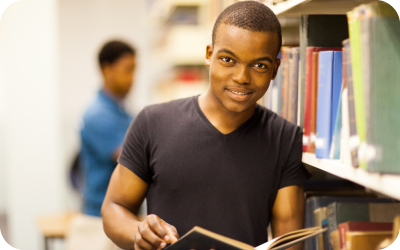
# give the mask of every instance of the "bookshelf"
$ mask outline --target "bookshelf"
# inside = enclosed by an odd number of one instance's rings
[[[369,172],[365,170],[348,166],[343,164],[338,160],[320,159],[316,158],[314,154],[308,153],[303,153],[303,163],[314,167],[329,173],[348,180],[385,195],[400,200],[400,194],[398,191],[400,188],[400,175],[383,174],[375,172]]]
[[[348,11],[359,5],[375,1],[376,0],[288,0],[275,5],[268,5],[274,12],[278,17],[298,16],[302,14],[344,14]]]
[[[316,158],[314,154],[308,153],[303,153],[302,161],[308,165],[339,177],[356,183],[381,194],[400,200],[400,194],[398,191],[400,188],[400,175],[392,174],[385,174],[377,172],[371,172],[358,168],[342,164],[340,160],[320,159]],[[266,5],[271,8],[281,21],[292,18],[298,18],[304,14],[320,14],[324,15],[337,14],[344,14],[356,7],[362,4],[373,2],[375,0],[289,0],[273,5]]]

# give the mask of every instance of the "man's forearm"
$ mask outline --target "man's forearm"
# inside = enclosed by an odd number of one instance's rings
[[[127,250],[134,249],[134,245],[135,235],[138,228],[140,222],[134,213],[128,209],[120,205],[113,203],[109,203],[107,204],[103,204],[102,211],[103,224],[104,230],[107,236],[119,247]]]
[[[288,221],[287,223],[283,222],[281,222],[278,224],[275,223],[275,226],[272,226],[273,236],[274,238],[289,232],[303,228],[303,224],[297,221]],[[299,243],[287,249],[288,250],[303,250],[303,243]]]

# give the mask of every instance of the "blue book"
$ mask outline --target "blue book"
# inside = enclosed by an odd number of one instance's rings
[[[338,107],[337,111],[333,133],[331,150],[330,157],[332,159],[340,159],[340,140],[341,136],[342,112],[342,91],[340,94]]]
[[[315,143],[316,150],[315,151],[316,158],[330,158],[330,148],[331,148],[333,132],[335,125],[343,77],[342,72],[342,51],[323,51],[319,53],[318,91],[317,112],[317,137]]]

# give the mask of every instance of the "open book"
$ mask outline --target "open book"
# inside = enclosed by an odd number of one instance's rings
[[[252,246],[244,243],[218,234],[197,226],[196,226],[183,236],[176,242],[164,249],[167,250],[177,250],[186,249],[207,250],[213,249],[222,250],[229,249],[236,250],[234,249],[253,250],[282,250],[294,245],[304,240],[322,233],[327,230],[326,228],[316,227],[301,229],[290,232],[275,238],[255,248]]]

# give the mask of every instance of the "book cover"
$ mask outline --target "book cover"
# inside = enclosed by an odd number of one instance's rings
[[[200,250],[221,249],[225,249],[240,250],[238,249],[247,250],[282,250],[301,242],[308,238],[316,236],[326,231],[328,229],[323,229],[319,227],[307,228],[296,230],[277,237],[255,248],[252,246],[219,234],[213,232],[197,226],[196,226],[187,233],[176,242],[165,248],[167,250],[172,250],[193,249]]]
[[[315,151],[316,158],[329,158],[330,150],[332,141],[334,117],[337,112],[340,93],[342,82],[342,51],[324,51],[319,53],[318,93],[317,108],[317,137],[315,143],[316,150]]]
[[[283,118],[287,119],[288,104],[289,80],[289,62],[291,54],[290,53],[290,48],[288,47],[282,47],[282,76],[281,97],[281,109],[280,113]]]
[[[350,40],[347,39],[343,41],[344,50],[344,54],[346,83],[348,91],[348,96],[346,104],[348,108],[348,121],[345,125],[349,127],[349,134],[346,133],[344,136],[348,136],[348,149],[350,152],[350,165],[354,167],[358,167],[359,163],[358,154],[358,148],[360,143],[359,138],[357,132],[357,124],[355,110],[355,102],[354,93],[353,76],[351,54]],[[347,152],[344,153],[347,154]]]
[[[342,92],[340,89],[339,93],[340,95],[338,99],[338,107],[336,113],[336,117],[334,120],[332,141],[330,156],[330,159],[340,159],[340,140],[341,134],[342,118],[341,120],[342,114]]]
[[[363,231],[392,231],[393,229],[393,223],[368,222],[350,221],[339,224],[338,226],[340,241],[340,247],[342,250],[346,250],[346,233],[348,232]]]
[[[316,225],[321,227],[322,229],[322,221],[327,218],[327,207],[323,207],[316,209],[314,212],[315,219]],[[321,233],[317,238],[317,242],[318,242],[316,250],[320,250],[324,249],[323,235]]]
[[[288,113],[288,120],[293,123],[297,125],[297,119],[298,113],[297,115],[298,107],[298,91],[299,61],[299,52],[300,48],[296,47],[291,49],[291,56],[289,74],[290,72],[289,87],[289,92]]]
[[[388,4],[381,2],[378,2],[366,5],[366,18],[370,19],[371,24],[369,32],[371,33],[370,49],[371,51],[371,81],[369,94],[370,105],[366,112],[370,118],[367,134],[367,170],[385,173],[400,173],[399,165],[400,161],[398,155],[400,151],[400,133],[397,131],[400,126],[400,117],[397,112],[400,108],[399,96],[400,92],[400,71],[398,70],[400,66],[400,23],[399,18],[395,10]]]
[[[346,234],[346,249],[349,250],[376,250],[378,246],[381,242],[387,238],[391,238],[392,236],[392,232],[390,231],[373,231],[371,232],[350,232]]]
[[[365,159],[364,161],[366,146],[366,124],[365,113],[364,94],[363,77],[362,56],[360,36],[360,26],[359,11],[357,7],[351,11],[347,13],[349,29],[350,48],[352,65],[352,72],[354,91],[356,123],[357,127],[357,132],[360,144],[359,145],[358,155],[360,168],[366,169]]]

